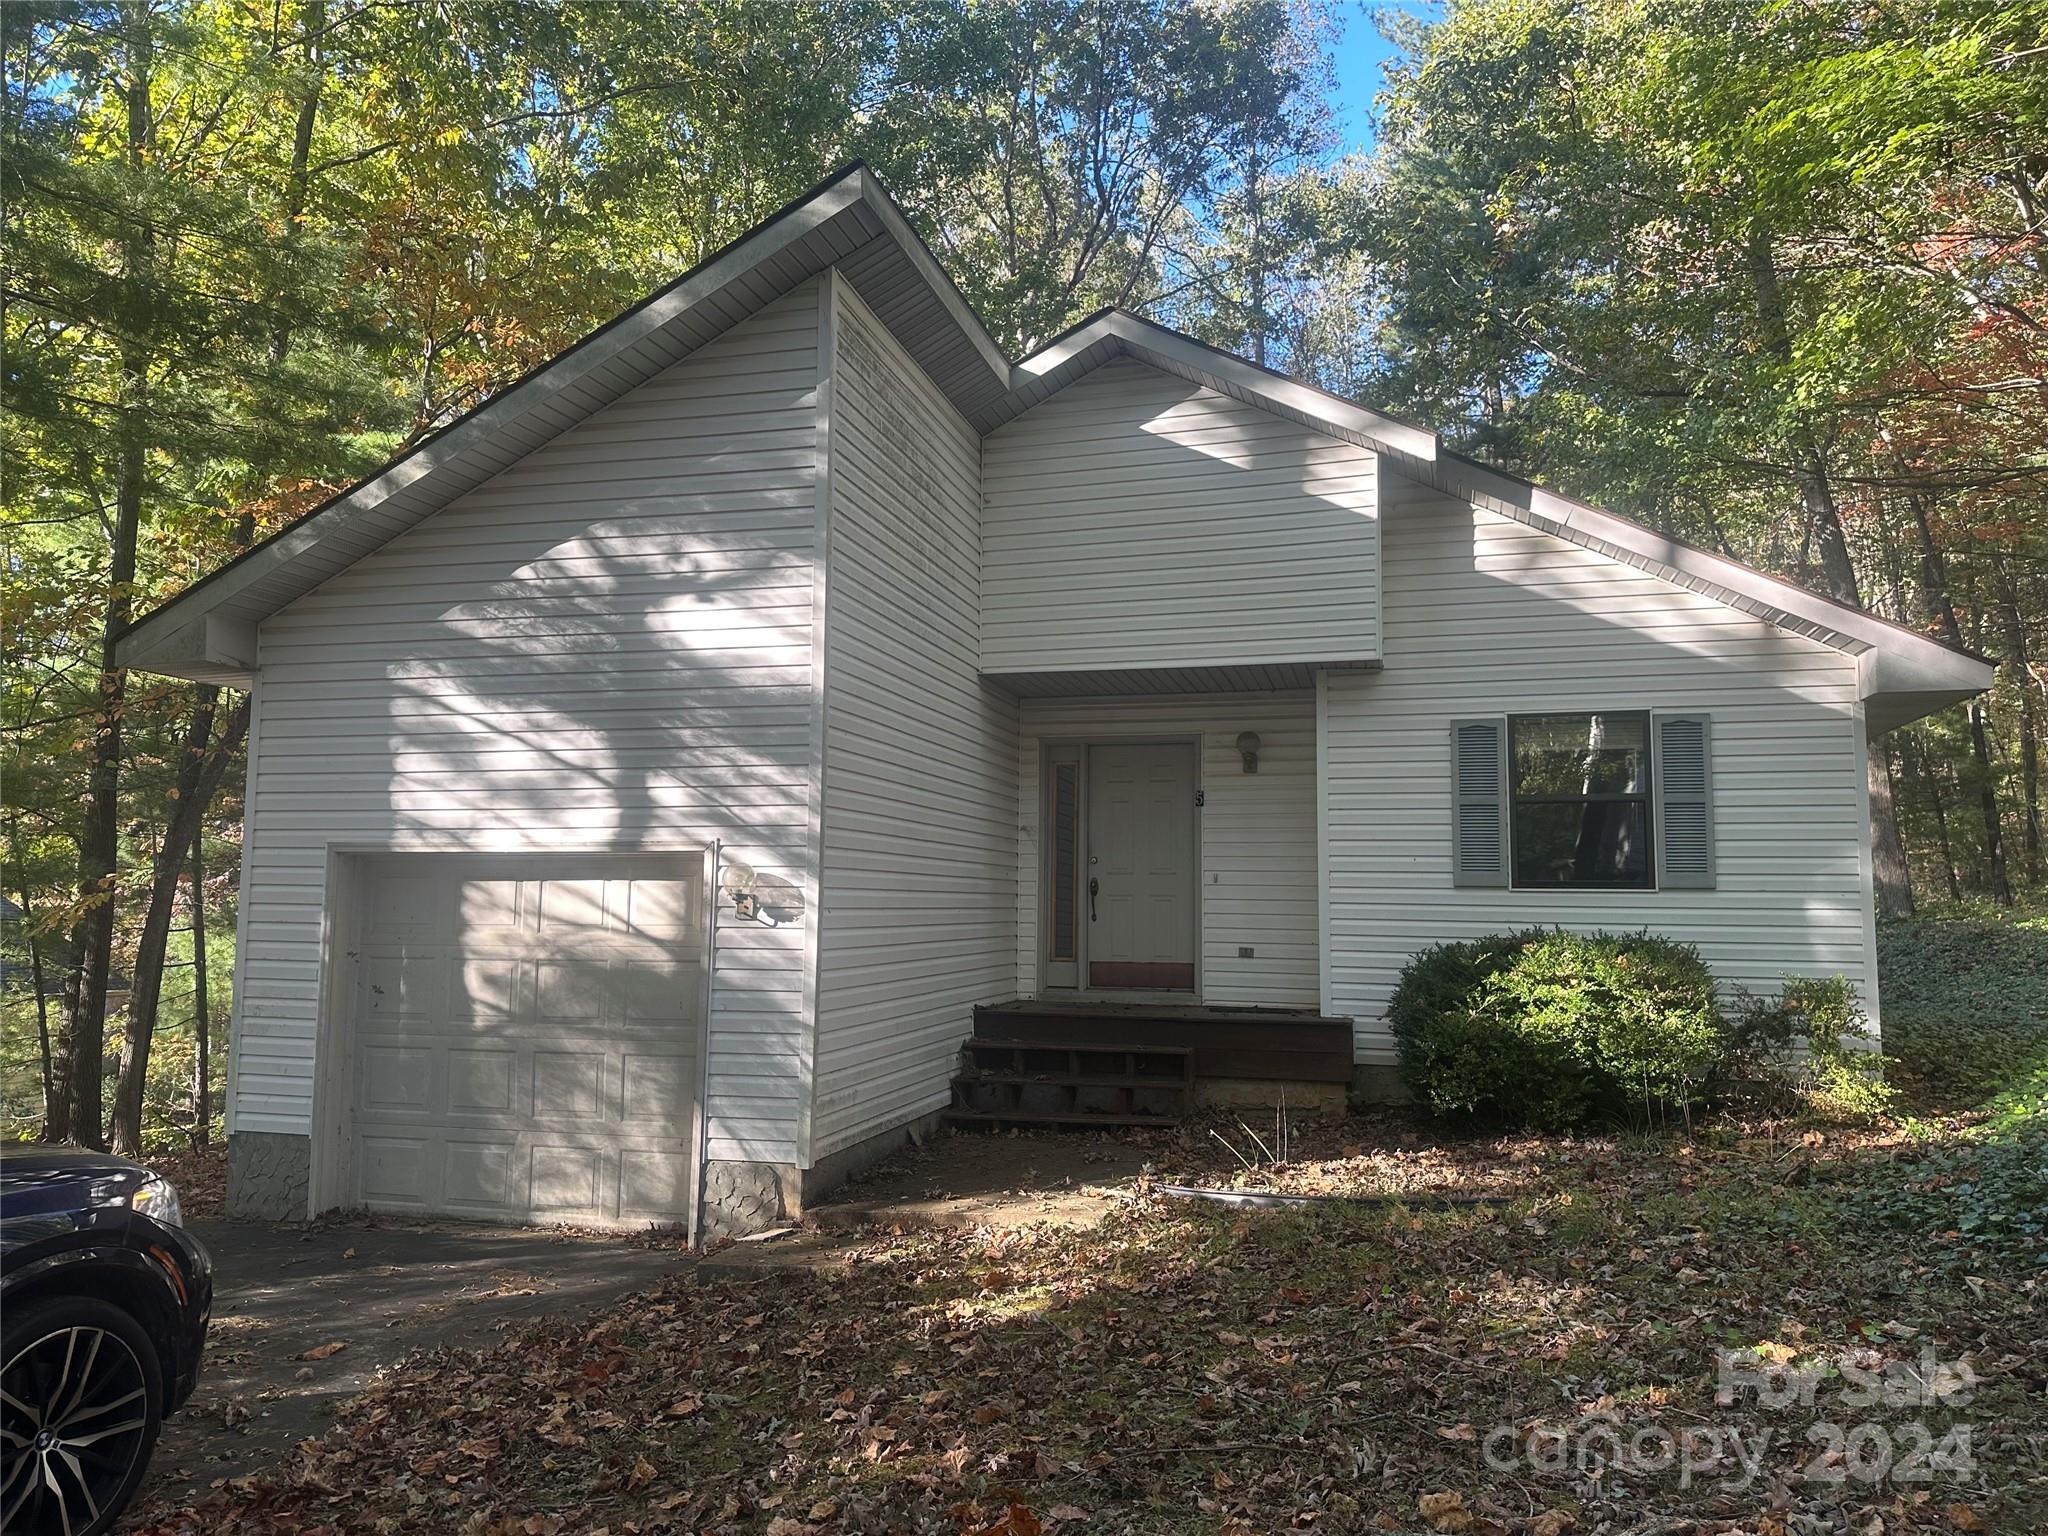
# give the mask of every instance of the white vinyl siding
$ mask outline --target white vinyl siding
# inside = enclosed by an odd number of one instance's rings
[[[1206,802],[1199,811],[1200,1000],[1210,1004],[1316,1007],[1318,999],[1315,698],[1309,691],[1244,694],[1025,700],[1020,748],[1016,991],[1023,996],[1040,993],[1041,747],[1046,741],[1131,741],[1152,738],[1199,738],[1198,782]],[[1247,730],[1261,737],[1258,773],[1246,774],[1235,742]]]
[[[979,444],[975,435],[849,289],[840,285],[831,325],[835,341],[828,409],[829,563],[826,631],[826,737],[814,1160],[943,1106],[974,1004],[1008,999],[1013,989],[1017,702],[982,681],[976,667],[980,553]]]
[[[985,438],[981,668],[994,674],[1375,659],[1378,655],[1377,465],[1373,452],[1127,359],[1104,365]]]
[[[725,856],[796,885],[812,910],[779,930],[719,914],[708,1064],[709,1157],[793,1162],[809,1030],[803,1004],[804,943],[815,905],[807,810],[814,772],[812,603],[816,505],[817,283],[807,283],[265,621],[261,631],[261,740],[252,757],[232,1104],[237,1130],[309,1133],[329,848],[487,852],[696,848],[723,839]]]
[[[1361,1060],[1393,1059],[1381,1020],[1391,989],[1410,954],[1432,943],[1531,925],[1652,931],[1697,944],[1724,985],[1772,991],[1787,973],[1849,975],[1875,1013],[1874,957],[1868,939],[1869,882],[1863,849],[1864,777],[1855,659],[1576,545],[1390,476],[1386,500],[1387,648],[1384,673],[1330,672],[1323,682],[1329,877],[1329,1009],[1357,1017]],[[1633,710],[1709,714],[1716,888],[1677,890],[1518,890],[1453,887],[1452,721],[1511,713]]]

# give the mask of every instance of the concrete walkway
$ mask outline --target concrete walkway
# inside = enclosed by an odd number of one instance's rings
[[[585,1238],[542,1230],[397,1223],[383,1220],[306,1229],[233,1222],[192,1223],[216,1263],[216,1296],[206,1361],[194,1399],[166,1424],[145,1492],[176,1498],[196,1496],[214,1482],[274,1465],[297,1441],[325,1432],[336,1404],[369,1386],[377,1372],[418,1348],[488,1345],[499,1331],[545,1313],[591,1311],[688,1269],[694,1261],[682,1250],[599,1236]],[[314,1359],[301,1358],[336,1342],[345,1346]]]

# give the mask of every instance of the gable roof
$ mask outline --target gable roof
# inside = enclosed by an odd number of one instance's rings
[[[118,644],[122,665],[247,686],[256,671],[256,626],[277,611],[805,281],[835,266],[969,423],[985,436],[1112,358],[1127,357],[1388,456],[1402,473],[1449,494],[1609,556],[1856,657],[1871,728],[1880,731],[1981,691],[1994,680],[1992,663],[1628,519],[1450,452],[1427,427],[1364,407],[1118,308],[1092,314],[1019,362],[1010,362],[869,168],[857,160],[675,280],[408,451],[131,625]]]
[[[399,456],[132,624],[119,643],[122,664],[245,687],[256,669],[255,626],[272,614],[808,280],[835,266],[942,390],[969,417],[1007,395],[1011,364],[868,168],[855,161],[679,277]]]
[[[1448,450],[1437,432],[1370,409],[1199,341],[1128,311],[1113,308],[1090,316],[1014,366],[1012,392],[993,409],[986,431],[1030,408],[1091,370],[1119,356],[1130,358],[1381,453],[1411,479],[1703,594],[1857,658],[1870,728],[1881,731],[1982,691],[1994,681],[1995,667],[1988,660],[1636,522]]]

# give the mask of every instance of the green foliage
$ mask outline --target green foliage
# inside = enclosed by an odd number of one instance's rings
[[[1919,1102],[1932,1107],[1973,1107],[2048,1059],[2048,910],[2001,910],[1984,904],[1879,926],[1878,943],[1886,1049],[1898,1062],[1899,1074]]]
[[[1795,1102],[1821,1118],[1838,1121],[1870,1120],[1892,1110],[1898,1091],[1885,1080],[1886,1061],[1877,1051],[1878,1042],[1851,981],[1838,976],[1787,978],[1776,997],[1768,999],[1745,995],[1737,1000],[1730,1028],[1731,1075],[1747,1090],[1776,1109]]]
[[[1958,1143],[1939,1143],[1916,1161],[1884,1169],[1850,1194],[1851,1210],[1862,1218],[1915,1239],[1954,1232],[1971,1245],[2038,1255],[2048,1252],[2048,1064],[2042,1064],[1994,1099],[1989,1116]]]
[[[1529,1117],[1542,1124],[1570,1118],[1582,1105],[1578,1075],[1561,1070],[1557,1058],[1517,1031],[1507,1030],[1477,1006],[1486,985],[1514,962],[1524,945],[1542,939],[1544,930],[1435,945],[1412,957],[1386,1009],[1389,1029],[1399,1049],[1404,1075],[1416,1098],[1436,1113],[1508,1118],[1508,1105],[1541,1103],[1545,1108]]]
[[[1712,978],[1694,947],[1652,935],[1574,934],[1559,930],[1534,930],[1430,948],[1409,961],[1387,1013],[1411,1090],[1434,1112],[1555,1128],[1578,1124],[1593,1114],[1662,1116],[1698,1101],[1723,1052]]]
[[[1881,927],[1879,945],[1886,1045],[1896,1056],[1900,1075],[1923,1105],[1965,1110],[1961,1135],[1943,1138],[1941,1121],[1922,1129],[1929,1143],[1909,1161],[1880,1165],[1847,1194],[1849,1213],[1886,1236],[1902,1236],[1920,1252],[1948,1252],[1959,1242],[1965,1255],[1984,1248],[2038,1260],[2048,1248],[2048,914],[1967,908]]]

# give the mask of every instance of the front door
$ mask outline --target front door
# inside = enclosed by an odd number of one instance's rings
[[[1191,742],[1092,746],[1088,749],[1087,842],[1087,978],[1090,988],[1194,991],[1196,984],[1196,864],[1195,822],[1196,752]]]

